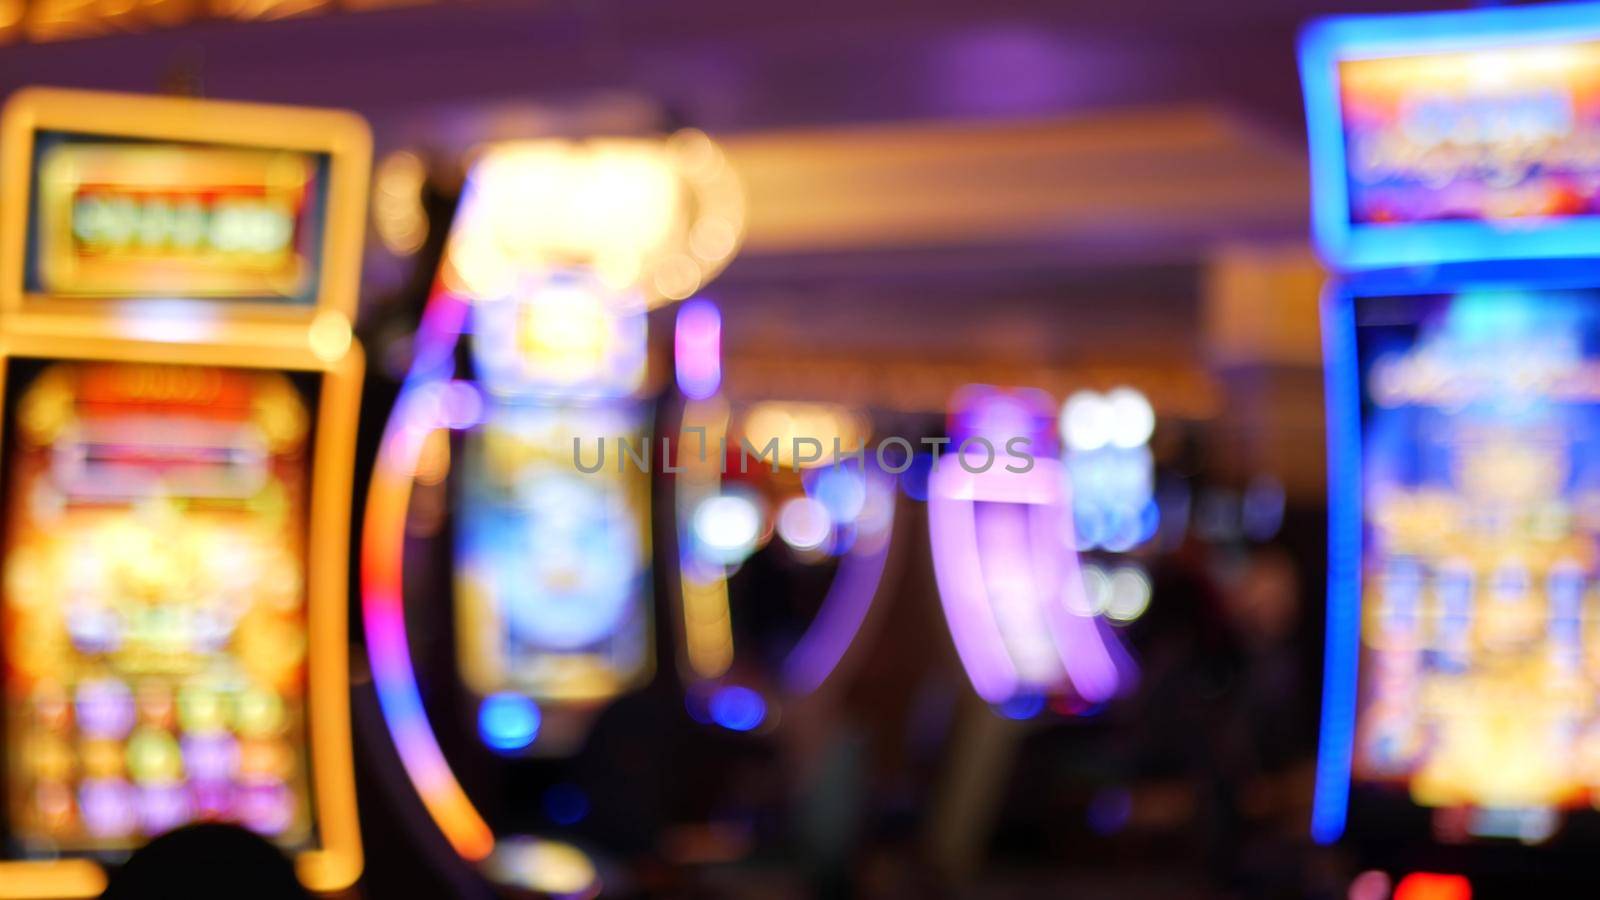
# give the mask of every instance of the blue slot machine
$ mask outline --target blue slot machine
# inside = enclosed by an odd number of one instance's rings
[[[1600,3],[1322,20],[1306,29],[1299,48],[1309,127],[1315,244],[1334,273],[1323,306],[1329,437],[1329,586],[1323,707],[1311,834],[1320,843],[1345,842],[1365,866],[1399,880],[1396,896],[1491,896],[1528,889],[1534,876],[1571,887],[1584,877],[1580,853],[1600,831],[1600,617],[1600,260]]]

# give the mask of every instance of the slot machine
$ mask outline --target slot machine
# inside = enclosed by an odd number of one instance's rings
[[[1329,576],[1324,695],[1311,835],[1322,844],[1343,841],[1375,877],[1400,878],[1396,896],[1499,896],[1593,879],[1583,857],[1600,837],[1600,718],[1596,718],[1600,668],[1596,586],[1600,568],[1600,74],[1600,4],[1581,4],[1322,20],[1303,33],[1300,54],[1309,130],[1315,243],[1333,274],[1323,311],[1329,440]]]
[[[105,870],[156,835],[187,822],[220,821],[246,826],[289,852],[307,889],[335,893],[352,885],[363,867],[354,796],[348,705],[346,552],[353,449],[363,358],[349,327],[356,303],[370,140],[364,122],[343,112],[30,88],[11,97],[0,122],[0,369],[4,382],[0,460],[0,652],[5,707],[0,726],[0,897],[92,896],[104,888]]]
[[[698,131],[664,137],[517,141],[488,145],[469,170],[438,274],[414,340],[411,365],[385,429],[369,493],[362,553],[362,607],[367,649],[383,716],[407,779],[444,841],[479,874],[498,886],[584,896],[599,890],[599,874],[586,853],[567,842],[533,836],[535,812],[481,783],[489,779],[535,782],[580,751],[602,712],[649,682],[657,669],[652,510],[655,476],[664,462],[654,436],[657,389],[648,342],[650,310],[692,295],[733,256],[743,225],[743,194],[719,147]],[[449,606],[440,630],[454,633],[453,653],[432,655],[416,650],[408,627],[408,598],[412,608]],[[452,697],[428,707],[424,684],[450,682]],[[447,584],[448,604],[432,604],[423,584]]]

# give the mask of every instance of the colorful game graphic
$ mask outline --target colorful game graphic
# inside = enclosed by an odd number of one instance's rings
[[[165,296],[305,300],[317,277],[326,158],[318,154],[277,150],[110,140],[47,132],[37,138],[34,226],[37,237],[28,275],[29,290],[57,296],[128,297]]]
[[[9,506],[5,514],[3,618],[8,819],[12,838],[33,853],[117,851],[190,821],[238,822],[290,848],[312,839],[306,724],[305,532],[310,413],[298,387],[282,373],[192,366],[58,362],[13,365],[17,396],[13,421],[7,421]]]
[[[1597,215],[1600,211],[1600,40],[1568,41],[1557,43],[1530,43],[1421,55],[1345,59],[1338,62],[1338,82],[1348,178],[1349,221],[1354,225],[1386,225],[1448,220],[1496,221]]]
[[[465,682],[482,696],[507,689],[545,700],[585,701],[609,698],[629,687],[649,666],[652,653],[648,610],[649,480],[644,470],[607,465],[594,472],[579,472],[573,464],[573,439],[580,438],[593,448],[597,435],[627,438],[640,447],[648,418],[643,411],[615,403],[592,408],[498,403],[480,428],[465,435],[462,491],[457,509],[457,604],[461,669]]]
[[[1452,294],[1355,300],[1362,409],[1363,566],[1360,680],[1353,775],[1356,781],[1402,787],[1419,806],[1467,809],[1470,832],[1540,840],[1554,831],[1556,810],[1600,803],[1600,636],[1595,606],[1600,540],[1600,291],[1462,291]]]

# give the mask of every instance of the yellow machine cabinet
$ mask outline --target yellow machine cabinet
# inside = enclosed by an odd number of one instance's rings
[[[344,112],[32,88],[13,95],[0,120],[0,463],[0,797],[0,897],[85,897],[103,890],[106,870],[152,837],[189,822],[226,821],[255,830],[293,855],[303,884],[320,893],[348,888],[362,871],[349,724],[346,592],[352,462],[364,357],[352,338],[371,141],[363,121]]]

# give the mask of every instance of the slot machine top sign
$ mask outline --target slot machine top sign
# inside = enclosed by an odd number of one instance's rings
[[[249,104],[27,88],[8,101],[0,142],[0,174],[12,200],[0,214],[9,237],[0,248],[0,314],[54,322],[64,317],[119,322],[165,318],[173,326],[167,336],[148,325],[129,336],[169,341],[305,344],[307,323],[324,356],[338,355],[338,319],[347,326],[355,311],[370,142],[364,123],[348,113]]]
[[[1600,4],[1585,3],[1410,15],[1343,17],[1316,22],[1301,37],[1301,69],[1306,101],[1313,190],[1313,236],[1325,259],[1338,269],[1363,269],[1496,260],[1571,258],[1600,252]]]
[[[354,882],[362,867],[350,744],[345,590],[352,455],[363,358],[349,328],[356,298],[370,142],[364,122],[343,112],[30,88],[11,97],[0,119],[0,303],[0,640],[0,897],[92,896],[105,887],[104,871],[142,843],[188,821],[224,821],[248,827],[294,855],[299,878],[312,891],[340,891]]]

